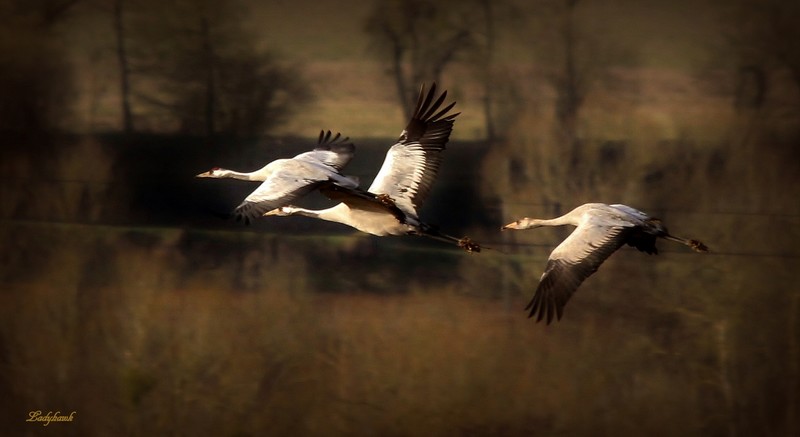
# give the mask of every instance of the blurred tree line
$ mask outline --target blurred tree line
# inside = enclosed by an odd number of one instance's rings
[[[0,80],[3,97],[0,129],[8,131],[39,131],[60,130],[70,132],[75,86],[70,59],[69,35],[84,25],[99,45],[95,59],[100,69],[104,59],[114,59],[118,75],[119,129],[127,133],[137,131],[212,136],[220,135],[249,137],[262,134],[286,121],[298,107],[309,100],[310,96],[297,67],[280,59],[273,53],[259,48],[257,36],[243,30],[239,22],[248,12],[248,1],[221,2],[198,0],[161,1],[143,0],[42,0],[30,1],[4,0],[2,19],[4,36],[0,54],[10,68],[4,68]]]
[[[115,64],[119,121],[115,126],[121,131],[172,132],[194,135],[260,135],[281,124],[311,97],[297,66],[260,47],[259,35],[241,25],[253,5],[246,0],[220,3],[206,0],[180,0],[165,2],[150,0],[2,0],[3,45],[0,50],[5,65],[0,82],[2,89],[2,130],[70,130],[76,89],[68,35],[83,27],[93,40],[101,40],[95,59],[99,65]],[[585,0],[546,0],[524,8],[517,2],[401,0],[375,0],[363,24],[374,57],[384,65],[395,86],[400,106],[410,113],[420,83],[438,81],[459,68],[470,71],[465,78],[479,90],[485,125],[484,136],[490,141],[507,138],[514,121],[530,109],[520,109],[519,91],[526,88],[525,82],[540,81],[549,89],[536,91],[544,102],[552,92],[553,126],[574,161],[581,153],[581,111],[588,97],[597,87],[636,88],[636,81],[615,73],[621,67],[636,67],[640,63],[635,41],[625,46],[604,39],[603,21],[591,18],[598,3]],[[735,72],[734,95],[736,106],[751,108],[764,105],[770,91],[787,79],[800,87],[796,28],[792,25],[798,6],[775,0],[764,3],[741,0],[719,6],[727,47],[715,47],[717,66]],[[519,38],[537,68],[536,77],[512,77],[508,65],[516,63],[515,52],[497,48]]]
[[[395,0],[376,0],[364,24],[364,29],[371,41],[371,50],[385,66],[394,83],[398,99],[404,113],[412,113],[420,83],[441,82],[446,69],[451,68],[455,64],[465,64],[469,70],[471,80],[477,83],[480,90],[486,139],[491,142],[508,126],[502,122],[506,112],[496,108],[500,101],[512,99],[513,92],[508,88],[514,86],[499,79],[499,67],[494,59],[497,48],[498,27],[511,23],[518,26],[520,21],[516,15],[518,8],[510,1],[469,0],[465,1]]]

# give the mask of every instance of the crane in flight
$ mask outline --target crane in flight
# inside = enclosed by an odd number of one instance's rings
[[[201,178],[229,178],[263,182],[258,188],[245,198],[243,202],[234,210],[233,215],[239,220],[249,223],[266,212],[288,204],[298,198],[324,185],[335,185],[354,190],[358,190],[358,181],[353,177],[342,175],[341,171],[353,156],[355,147],[347,137],[342,138],[338,132],[334,137],[330,131],[321,131],[319,137],[317,146],[311,151],[300,154],[292,158],[274,160],[262,168],[251,172],[240,172],[216,167],[195,176]]]
[[[604,261],[619,248],[626,244],[648,254],[657,254],[656,239],[661,238],[686,245],[697,252],[708,252],[706,245],[697,240],[681,238],[671,235],[659,220],[629,206],[618,204],[588,203],[577,207],[565,215],[552,219],[535,219],[526,217],[503,226],[502,230],[511,229],[520,230],[548,226],[574,225],[576,229],[551,252],[538,286],[531,301],[525,309],[530,310],[529,317],[537,316],[537,322],[546,317],[546,323],[550,324],[554,316],[560,320],[563,314],[564,306],[583,281],[595,272]]]
[[[283,216],[300,215],[345,224],[363,232],[378,236],[399,235],[419,235],[454,243],[469,252],[479,252],[482,247],[467,237],[458,238],[442,233],[435,227],[421,221],[417,212],[427,197],[435,180],[442,161],[442,154],[449,139],[457,113],[450,113],[456,102],[441,107],[447,96],[446,90],[437,97],[435,82],[426,93],[425,86],[421,88],[417,103],[408,123],[393,146],[389,148],[383,163],[372,183],[366,191],[353,188],[345,183],[326,184],[319,187],[321,192],[330,198],[340,202],[333,207],[321,210],[312,210],[289,205],[282,205],[265,212],[266,216]]]

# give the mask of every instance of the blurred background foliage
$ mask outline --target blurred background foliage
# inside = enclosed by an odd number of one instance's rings
[[[37,435],[42,429],[66,435],[798,435],[800,384],[798,254],[800,219],[800,6],[777,0],[720,2],[601,0],[484,1],[350,0],[340,3],[177,0],[1,0],[0,9],[0,107],[1,153],[0,252],[0,428],[16,435]],[[320,129],[339,131],[355,140],[358,153],[346,171],[368,184],[403,124],[419,84],[435,80],[450,92],[460,112],[440,177],[421,215],[450,234],[466,234],[495,249],[469,256],[456,248],[411,237],[378,239],[332,224],[296,218],[266,219],[248,228],[222,218],[255,186],[242,182],[193,179],[212,165],[248,171],[309,149]],[[623,249],[580,289],[568,306],[564,321],[550,326],[532,323],[521,311],[535,287],[550,249],[570,231],[565,229],[499,234],[499,225],[521,216],[555,216],[587,201],[624,202],[662,218],[674,233],[704,240],[713,251],[703,257],[663,243],[658,258]],[[31,410],[77,412],[76,422],[42,425],[23,422]],[[316,208],[330,203],[314,194],[303,202]]]

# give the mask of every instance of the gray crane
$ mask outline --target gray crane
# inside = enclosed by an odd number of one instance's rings
[[[264,182],[246,198],[233,212],[237,219],[249,223],[266,212],[285,205],[322,186],[334,185],[353,190],[358,190],[358,182],[356,178],[341,174],[341,170],[353,157],[355,146],[338,133],[334,137],[330,131],[321,131],[315,149],[288,159],[278,159],[269,163],[261,169],[251,172],[241,172],[215,167],[208,171],[197,175],[200,178],[229,178]]]
[[[656,239],[658,237],[686,245],[698,252],[707,252],[708,248],[701,241],[681,238],[671,235],[659,220],[629,206],[618,204],[588,203],[577,207],[565,215],[552,219],[534,219],[526,217],[503,226],[501,230],[512,229],[518,230],[549,226],[573,225],[577,228],[559,245],[551,252],[539,284],[531,301],[525,309],[530,310],[529,317],[537,316],[537,322],[546,317],[546,323],[550,324],[554,316],[561,320],[564,306],[583,281],[595,272],[604,261],[619,248],[626,244],[648,254],[657,254]]]
[[[407,125],[394,145],[390,147],[380,170],[367,190],[354,190],[346,184],[327,184],[319,188],[322,193],[340,203],[330,208],[319,210],[312,210],[289,205],[279,206],[263,215],[285,216],[300,215],[345,224],[366,233],[378,236],[399,235],[419,235],[454,243],[469,252],[480,252],[481,246],[466,237],[458,238],[442,233],[436,228],[421,221],[418,215],[418,210],[428,196],[442,161],[442,153],[449,139],[457,113],[449,113],[454,106],[455,101],[442,108],[447,92],[442,92],[437,98],[435,82],[426,93],[425,86],[421,88],[416,107]]]

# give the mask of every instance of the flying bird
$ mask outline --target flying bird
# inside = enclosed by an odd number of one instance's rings
[[[407,125],[394,145],[390,147],[380,170],[368,190],[353,190],[345,184],[329,184],[319,189],[322,193],[340,203],[330,208],[319,210],[311,210],[289,205],[277,207],[263,214],[281,216],[300,215],[344,224],[375,236],[402,235],[420,235],[455,243],[469,252],[480,252],[481,246],[466,237],[458,238],[442,233],[436,228],[421,221],[417,212],[428,196],[442,161],[442,153],[449,139],[457,113],[450,113],[456,102],[441,107],[447,96],[446,90],[437,97],[435,82],[426,93],[425,86],[421,88],[416,107]]]
[[[310,192],[325,185],[336,185],[353,190],[358,190],[358,181],[353,177],[343,175],[341,171],[353,156],[355,147],[347,137],[342,138],[340,132],[334,136],[330,131],[321,131],[319,137],[317,146],[312,150],[288,159],[278,159],[269,163],[261,169],[251,172],[239,172],[217,167],[195,176],[202,178],[229,178],[264,182],[232,212],[237,219],[249,223],[266,212],[285,205]]]
[[[707,252],[708,248],[701,241],[681,238],[671,235],[659,220],[629,206],[618,204],[588,203],[577,207],[565,215],[552,219],[534,219],[526,217],[503,226],[501,230],[510,229],[520,230],[548,226],[574,225],[576,229],[559,245],[551,252],[539,284],[531,301],[525,309],[530,310],[529,317],[537,316],[537,322],[545,318],[549,325],[555,315],[560,321],[563,313],[564,306],[582,282],[596,271],[603,262],[618,249],[626,244],[649,254],[657,254],[656,239],[658,237],[686,245],[698,252]]]

